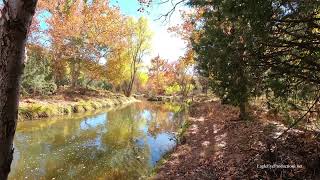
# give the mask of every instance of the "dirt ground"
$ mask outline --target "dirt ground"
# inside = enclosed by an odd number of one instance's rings
[[[176,148],[158,169],[157,175],[153,179],[182,179],[186,180],[201,179],[293,179],[320,179],[320,139],[318,135],[313,132],[305,132],[294,129],[290,131],[275,142],[274,139],[287,129],[278,119],[264,112],[257,110],[253,112],[254,120],[246,122],[238,119],[238,110],[232,106],[222,105],[218,101],[210,102],[193,104],[190,108],[190,125],[185,135],[186,139],[185,143],[178,145]]]

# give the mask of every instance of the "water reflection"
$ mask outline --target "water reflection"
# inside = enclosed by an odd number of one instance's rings
[[[182,122],[184,115],[181,111],[181,107],[167,104],[161,105],[146,103],[137,103],[121,109],[107,112],[102,112],[92,115],[74,118],[42,121],[24,122],[18,125],[15,141],[15,155],[11,173],[9,179],[120,179],[137,179],[143,177],[148,174],[159,159],[168,151],[175,146],[174,136],[173,133]]]

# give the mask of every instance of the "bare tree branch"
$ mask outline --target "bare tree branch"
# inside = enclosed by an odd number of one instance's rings
[[[318,94],[316,99],[313,104],[309,107],[308,111],[297,120],[286,129],[282,134],[278,136],[275,140],[276,141],[285,134],[291,129],[295,126],[300,122],[305,119],[306,116],[311,112],[313,107],[319,102],[320,98],[319,94]]]
[[[156,20],[161,20],[163,18],[165,19],[161,22],[166,22],[170,21],[171,17],[179,5],[187,1],[185,0],[181,0],[177,2],[174,2],[174,0],[168,1],[170,0],[164,0],[166,1],[162,1],[157,4],[161,4],[159,5],[164,4],[170,2],[171,2],[172,7],[173,6],[167,13],[160,15],[161,16],[155,19]]]

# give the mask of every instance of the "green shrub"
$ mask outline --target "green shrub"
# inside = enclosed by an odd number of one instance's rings
[[[26,62],[25,65],[24,73],[22,77],[21,89],[23,94],[35,94],[48,95],[52,94],[56,92],[57,88],[56,84],[54,82],[52,77],[51,60],[48,54],[47,54],[39,47],[33,46],[35,47],[30,47],[28,50],[28,57]]]
[[[181,90],[180,86],[176,83],[172,85],[165,88],[165,94],[167,95],[171,95],[179,93]]]

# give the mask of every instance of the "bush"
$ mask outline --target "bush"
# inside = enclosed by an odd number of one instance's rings
[[[105,81],[101,81],[97,82],[96,86],[101,89],[107,90],[111,90],[113,88],[112,84],[109,83]]]
[[[179,93],[181,90],[180,86],[176,83],[172,85],[165,88],[165,94],[167,95],[171,95]]]
[[[24,73],[22,77],[22,81],[21,85],[22,93],[27,94],[32,94],[49,95],[55,93],[57,89],[57,87],[53,80],[52,76],[52,72],[50,64],[51,61],[49,55],[45,53],[43,49],[40,48],[42,47],[31,46],[28,50],[28,57],[26,61],[25,66]]]

